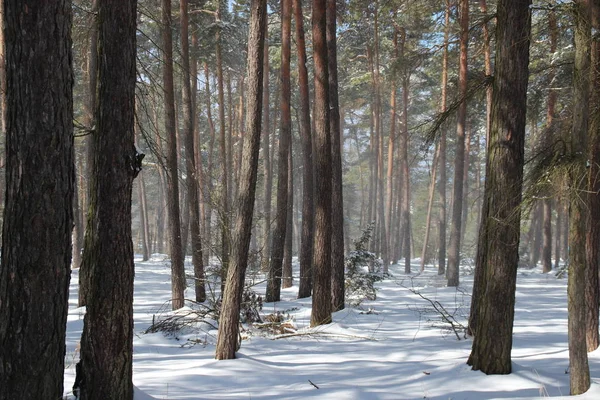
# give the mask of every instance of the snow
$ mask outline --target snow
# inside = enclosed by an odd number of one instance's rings
[[[404,266],[391,266],[392,277],[376,284],[379,288],[377,300],[363,302],[359,308],[348,308],[334,314],[333,324],[310,329],[310,299],[296,299],[297,286],[282,290],[282,302],[263,304],[262,316],[279,311],[290,317],[297,331],[294,335],[275,335],[254,329],[246,331],[237,360],[214,360],[216,330],[209,324],[183,330],[175,335],[166,335],[160,332],[145,334],[152,321],[167,312],[170,293],[170,266],[165,257],[157,255],[148,262],[136,261],[134,313],[135,325],[133,378],[136,400],[167,399],[452,399],[533,398],[569,395],[566,279],[558,279],[552,274],[542,274],[541,269],[519,270],[517,288],[513,349],[513,374],[501,376],[489,376],[472,370],[465,364],[470,352],[471,340],[440,327],[435,315],[431,313],[429,303],[410,290],[417,291],[429,299],[438,301],[463,324],[468,316],[472,281],[468,266],[463,268],[460,289],[445,287],[445,281],[436,275],[436,268],[428,266],[423,274],[403,275]],[[77,307],[77,271],[73,271],[67,334],[67,349],[65,379],[65,395],[70,395],[85,310]],[[592,388],[580,399],[600,399],[600,349],[590,354]],[[264,294],[264,282],[254,290]],[[193,288],[188,288],[186,296],[193,299]],[[419,260],[413,260],[413,270],[418,271]]]

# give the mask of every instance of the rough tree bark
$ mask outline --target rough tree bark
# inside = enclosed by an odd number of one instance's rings
[[[315,213],[315,241],[313,266],[314,270],[314,282],[311,321],[311,327],[330,323],[332,319],[331,300],[331,218],[332,197],[331,146],[329,114],[329,85],[326,34],[326,0],[313,0],[312,21],[315,99],[314,104],[315,162],[315,172],[318,177],[316,188]]]
[[[63,395],[65,340],[71,255],[71,238],[73,218],[72,202],[74,189],[72,67],[71,44],[71,28],[72,14],[70,1],[30,2],[26,8],[21,0],[4,1],[4,26],[6,53],[6,157],[6,191],[2,241],[2,257],[0,268],[0,399],[61,399]]]
[[[596,350],[599,345],[599,275],[598,267],[599,263],[600,239],[600,181],[598,177],[600,173],[600,37],[596,33],[591,39],[590,112],[588,135],[589,139],[588,154],[589,163],[587,189],[588,196],[589,226],[586,235],[587,265],[588,265],[585,296],[586,296],[587,310],[586,316],[587,320],[586,338],[588,352]],[[600,26],[600,0],[591,0],[592,14],[592,27],[597,33]]]
[[[589,10],[591,0],[576,0],[574,6],[575,27],[574,31],[575,59],[573,81],[573,117],[571,139],[569,145],[570,155],[573,161],[568,178],[571,191],[569,195],[569,236],[568,245],[569,263],[568,286],[568,323],[570,374],[570,394],[577,395],[586,392],[590,386],[590,377],[587,353],[586,334],[586,319],[587,307],[585,294],[587,273],[585,241],[585,232],[588,227],[587,220],[589,216],[584,194],[587,188],[587,183],[583,178],[586,174],[589,104],[590,48],[591,34]]]
[[[475,370],[480,370],[487,374],[507,374],[511,372],[511,355],[518,253],[520,234],[520,207],[523,177],[526,100],[527,91],[531,18],[529,8],[531,0],[502,0],[498,2],[497,15],[498,19],[495,74],[493,92],[489,151],[487,156],[485,193],[480,235],[484,232],[487,240],[479,243],[480,247],[477,261],[482,273],[475,285],[481,293],[476,305],[477,324],[470,326],[474,334],[472,351],[467,363]]]
[[[137,1],[110,0],[99,2],[98,15],[98,78],[95,131],[93,137],[95,154],[94,167],[90,189],[90,209],[87,226],[83,257],[83,263],[91,272],[91,285],[86,307],[81,345],[81,399],[133,399],[132,367],[133,353],[133,293],[134,269],[131,224],[131,211],[133,180],[141,169],[142,155],[138,154],[134,145],[135,135],[134,130],[136,66],[136,17]]]
[[[337,57],[336,22],[337,15],[336,10],[336,0],[327,0],[326,11],[326,30],[329,90],[330,100],[330,123],[332,178],[332,244],[332,284],[332,311],[338,311],[344,309],[345,293],[345,282],[344,273],[345,269],[344,250],[344,227],[342,173],[342,138],[338,89]],[[381,238],[386,241],[386,236]],[[384,224],[383,218],[380,223]]]
[[[248,111],[246,117],[246,126],[247,138],[244,142],[244,146],[240,174],[240,185],[235,207],[237,211],[232,239],[232,256],[225,287],[217,341],[216,354],[216,359],[233,359],[238,345],[239,315],[249,251],[257,178],[259,152],[260,148],[263,83],[263,52],[267,14],[266,5],[266,0],[252,0],[248,43],[247,88],[247,101]]]

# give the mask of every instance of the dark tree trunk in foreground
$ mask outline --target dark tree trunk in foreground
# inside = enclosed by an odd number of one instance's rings
[[[135,88],[136,74],[136,0],[113,0],[99,2],[98,78],[96,124],[96,130],[93,136],[95,156],[90,195],[90,209],[85,241],[83,261],[92,273],[91,284],[81,343],[81,366],[82,372],[81,399],[133,400],[132,366],[133,352],[133,291],[134,269],[131,224],[131,208],[133,180],[141,168],[141,156],[137,154],[134,143]]]
[[[31,2],[26,9],[22,1],[4,1],[4,30],[6,42],[7,123],[6,130],[6,190],[2,243],[2,258],[0,266],[0,400],[27,399],[61,399],[63,395],[65,340],[71,255],[71,236],[73,220],[72,202],[74,186],[72,73],[71,56],[71,1],[55,1],[49,2]]]
[[[235,208],[237,212],[232,239],[232,256],[224,291],[215,358],[220,359],[233,359],[238,345],[239,315],[247,265],[251,234],[257,177],[261,130],[263,62],[263,51],[266,22],[266,0],[252,0],[249,32],[247,78],[247,104],[246,127],[247,137],[244,144],[240,174],[240,184]]]
[[[574,31],[575,57],[573,84],[573,116],[570,143],[570,152],[573,162],[569,172],[569,230],[568,251],[569,263],[568,286],[568,323],[570,374],[570,395],[577,395],[586,392],[590,386],[590,374],[587,354],[586,333],[586,307],[586,286],[587,273],[585,239],[589,215],[585,192],[587,188],[586,176],[588,123],[589,109],[590,43],[591,39],[590,16],[590,0],[577,0],[574,7],[575,27]],[[593,307],[598,307],[597,300]]]
[[[171,264],[172,296],[172,306],[173,310],[183,307],[184,303],[184,292],[186,285],[184,265],[184,258],[182,246],[179,198],[178,163],[174,96],[172,36],[171,29],[172,24],[171,7],[171,0],[162,0],[162,11],[163,59],[163,79],[165,110],[165,131],[167,150],[166,164],[167,172],[167,193],[168,223]]]
[[[199,192],[195,150],[194,119],[194,114],[191,89],[190,58],[189,49],[188,27],[189,23],[188,14],[188,0],[180,0],[182,66],[183,82],[182,86],[184,131],[184,137],[186,161],[186,178],[188,206],[190,210],[190,217],[189,221],[190,227],[192,255],[192,262],[194,270],[195,284],[195,297],[197,302],[202,302],[206,300],[206,292],[204,282],[204,271],[200,225]],[[196,75],[192,78],[196,81]]]
[[[265,301],[270,302],[279,301],[280,297],[283,257],[285,241],[287,220],[288,174],[292,172],[288,170],[288,159],[291,143],[291,114],[290,101],[291,97],[290,76],[291,38],[291,0],[281,0],[282,10],[282,39],[281,62],[281,114],[279,136],[277,198],[277,206],[275,223],[271,248],[271,256]]]
[[[460,37],[459,89],[459,95],[462,101],[458,109],[457,118],[455,166],[452,208],[452,223],[450,233],[450,239],[448,253],[448,269],[447,273],[448,285],[455,287],[459,285],[460,250],[461,246],[460,240],[461,236],[462,212],[463,184],[465,149],[465,138],[467,106],[465,97],[467,90],[467,57],[469,33],[469,4],[468,0],[459,0],[459,15],[461,32]]]
[[[302,223],[301,243],[299,255],[300,273],[298,298],[310,297],[312,290],[312,269],[314,234],[314,173],[309,97],[308,76],[306,62],[307,61],[302,9],[302,0],[293,0],[296,31],[296,44],[298,55],[298,73],[300,104],[300,110],[299,127],[302,145],[303,172]]]
[[[342,151],[341,138],[343,133],[341,129],[338,93],[337,54],[336,27],[336,0],[327,0],[326,10],[328,63],[330,104],[330,130],[331,144],[332,180],[332,218],[331,222],[332,236],[331,250],[332,264],[332,311],[338,311],[344,309],[345,293],[345,280],[344,273],[345,269],[344,250],[344,227],[342,173]],[[381,240],[387,240],[383,236]]]
[[[589,140],[588,158],[590,165],[588,169],[588,183],[589,225],[586,238],[587,262],[588,268],[586,282],[587,324],[587,331],[586,335],[588,352],[594,351],[599,345],[599,307],[599,277],[600,225],[600,168],[600,39],[599,35],[593,35],[591,43],[591,70],[590,115],[588,132]],[[596,30],[600,28],[600,0],[592,0],[592,27]]]
[[[488,374],[507,374],[511,372],[511,355],[518,253],[520,234],[520,207],[523,177],[525,126],[529,55],[529,40],[531,28],[531,19],[529,11],[531,0],[501,0],[498,4],[498,20],[495,73],[492,102],[490,142],[486,166],[486,180],[481,232],[485,232],[487,240],[480,243],[478,262],[482,262],[480,280],[474,283],[479,287],[481,296],[476,305],[478,321],[474,329],[474,339],[471,354],[467,363],[475,369]]]
[[[315,173],[319,178],[316,185],[315,218],[314,277],[311,326],[316,326],[330,323],[332,319],[331,312],[331,217],[332,197],[331,146],[329,114],[329,86],[326,35],[326,0],[313,0],[312,19],[315,98],[314,102],[315,146]]]

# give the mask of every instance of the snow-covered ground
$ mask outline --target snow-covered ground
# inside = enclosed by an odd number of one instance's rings
[[[569,394],[566,279],[558,279],[552,274],[543,275],[539,269],[519,271],[518,277],[513,348],[513,373],[505,376],[489,376],[472,370],[465,364],[470,352],[471,340],[442,328],[429,302],[412,292],[409,288],[434,301],[438,301],[461,322],[465,322],[469,309],[472,278],[464,268],[460,290],[448,288],[430,265],[422,275],[403,275],[403,265],[390,267],[391,278],[378,283],[379,289],[377,300],[364,302],[359,308],[348,308],[334,314],[334,323],[310,330],[310,299],[296,300],[297,278],[294,287],[282,290],[282,302],[263,304],[263,316],[278,311],[290,316],[297,331],[295,335],[277,335],[253,330],[246,332],[237,360],[215,361],[216,330],[207,324],[172,335],[159,333],[144,334],[154,318],[164,316],[169,307],[170,289],[170,265],[164,256],[157,256],[148,262],[136,261],[134,316],[135,324],[133,378],[136,388],[136,400],[155,399],[411,399],[459,399],[530,398],[564,396]],[[83,325],[83,311],[77,307],[77,272],[73,271],[71,283],[71,295],[67,334],[67,367],[65,377],[65,394],[70,394],[78,352],[78,343]],[[589,354],[593,386],[581,399],[600,399],[600,351]],[[257,292],[264,293],[264,284],[256,287]],[[187,297],[194,298],[192,288],[186,292]],[[418,260],[414,260],[413,270],[418,270]]]

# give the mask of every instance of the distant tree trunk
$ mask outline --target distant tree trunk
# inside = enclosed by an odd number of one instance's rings
[[[402,87],[403,95],[403,123],[402,134],[400,138],[401,165],[402,183],[402,208],[401,225],[403,242],[402,246],[405,259],[405,266],[404,271],[406,274],[411,273],[411,267],[410,263],[411,255],[411,239],[410,200],[410,175],[408,159],[409,136],[408,125],[409,78],[408,74],[403,79]],[[404,54],[404,45],[406,38],[406,32],[402,30],[402,51]]]
[[[221,232],[221,288],[223,291],[228,267],[230,254],[229,209],[229,177],[231,165],[228,162],[227,140],[226,129],[224,84],[222,50],[222,32],[219,26],[215,38],[215,44],[218,94],[219,114],[219,150],[221,174],[220,176],[221,184],[220,196],[221,208],[218,213]],[[217,15],[217,21],[220,22],[221,14],[221,5],[219,4]]]
[[[94,114],[96,110],[96,100],[97,66],[98,62],[97,57],[98,28],[97,16],[98,4],[99,0],[93,0],[92,4],[90,20],[90,32],[89,47],[87,63],[87,78],[88,90],[85,104],[87,121],[87,125],[91,128],[94,124]],[[90,136],[85,139],[86,168],[84,175],[87,183],[85,201],[82,201],[83,207],[82,220],[83,228],[85,231],[85,227],[89,198],[89,189],[93,168],[94,156],[93,141]],[[89,291],[91,275],[84,268],[80,268],[79,273],[79,295],[78,304],[80,307],[86,304],[87,295]]]
[[[279,135],[277,197],[277,206],[275,224],[271,249],[271,256],[265,301],[269,302],[280,301],[280,295],[283,257],[287,222],[288,174],[288,157],[291,145],[291,111],[290,104],[291,96],[290,73],[291,41],[291,0],[281,0],[282,12],[282,39],[281,62],[281,114]]]
[[[556,197],[555,201],[556,217],[555,227],[556,225],[555,238],[555,248],[554,246],[555,254],[555,267],[557,270],[560,266],[561,243],[562,231],[562,224],[563,226],[562,217],[562,212],[561,208],[560,199]]]
[[[431,169],[431,179],[429,191],[426,222],[425,225],[425,232],[422,251],[420,269],[422,273],[425,269],[425,265],[427,257],[427,248],[429,240],[429,236],[431,223],[431,218],[434,195],[436,178],[437,168],[437,163],[439,156],[439,148],[437,145],[435,151]]]
[[[326,33],[326,0],[313,0],[312,15],[312,24],[315,97],[314,101],[315,145],[316,150],[315,157],[316,174],[319,178],[316,187],[315,215],[314,274],[314,282],[311,321],[311,327],[330,323],[332,319],[331,294],[331,253],[332,229],[331,225],[332,197],[331,146],[329,112],[329,86]]]
[[[543,272],[548,274],[552,269],[552,201],[549,197],[543,200],[543,235],[542,256]],[[554,130],[553,123],[557,98],[557,93],[553,86],[556,73],[554,68],[551,68],[548,79],[550,83],[550,88],[548,93],[546,123],[546,131],[543,138],[544,147],[548,146],[551,142],[552,135]],[[557,20],[554,10],[549,10],[549,22],[548,27],[550,35],[550,56],[553,56],[557,48]]]
[[[189,222],[190,226],[192,257],[192,263],[194,270],[196,302],[202,302],[206,300],[205,280],[200,227],[199,189],[196,163],[194,125],[194,113],[191,89],[190,59],[188,30],[189,24],[187,0],[180,0],[182,70],[183,80],[182,85],[183,101],[184,138],[186,165],[186,180],[188,205],[190,212]]]
[[[397,261],[396,260],[391,249],[396,243],[392,241],[393,233],[392,220],[393,200],[394,166],[395,144],[397,139],[396,132],[397,106],[397,81],[395,73],[391,80],[390,113],[390,133],[388,139],[387,181],[386,184],[386,232],[388,237],[386,239],[390,253],[391,262]],[[398,43],[398,29],[395,27],[393,36],[394,50],[394,62],[397,62],[399,56]],[[387,274],[389,266],[384,264],[383,272]]]
[[[81,342],[81,399],[133,399],[132,367],[133,353],[133,297],[134,269],[131,224],[131,209],[133,181],[141,169],[141,157],[137,152],[134,144],[136,61],[136,16],[137,0],[99,1],[98,72],[96,130],[93,136],[95,153],[94,170],[91,183],[89,220],[87,226],[83,258],[92,275]]]
[[[570,395],[577,395],[586,392],[590,386],[590,378],[586,344],[587,322],[587,298],[586,285],[588,274],[586,263],[585,235],[588,227],[587,222],[589,217],[587,201],[583,200],[587,184],[583,178],[587,173],[586,166],[587,159],[589,103],[590,51],[591,32],[590,25],[590,0],[577,0],[574,7],[575,27],[574,31],[575,57],[573,85],[573,109],[572,136],[570,142],[570,155],[574,161],[569,173],[570,200],[569,207],[569,241],[568,308],[569,355],[570,367]],[[594,307],[598,307],[597,298]]]
[[[300,103],[300,110],[299,127],[302,145],[303,174],[302,199],[302,229],[300,249],[299,253],[300,273],[298,297],[303,298],[310,297],[312,290],[312,268],[314,233],[314,186],[312,144],[309,97],[308,75],[306,63],[307,58],[306,53],[304,28],[302,10],[302,0],[294,0],[293,5],[296,30],[296,44],[298,55],[298,72]]]
[[[0,271],[0,400],[26,399],[61,399],[63,395],[65,340],[69,292],[73,214],[72,202],[74,194],[73,113],[73,71],[71,61],[71,1],[31,2],[26,6],[20,1],[5,1],[3,18],[6,52],[6,162],[6,190]]]
[[[491,55],[490,40],[489,27],[487,23],[485,23],[482,28],[483,32],[483,46],[484,58],[485,72],[486,76],[491,76],[493,72],[492,69]],[[491,118],[492,96],[492,87],[491,85],[486,88],[486,143],[489,143],[489,138],[491,126]],[[487,17],[487,5],[486,0],[480,0],[480,9],[484,17]]]
[[[471,354],[467,362],[475,370],[480,370],[487,374],[507,374],[511,372],[511,356],[515,295],[521,220],[520,209],[523,177],[526,112],[529,54],[529,41],[531,29],[530,0],[499,0],[497,10],[497,34],[495,76],[493,91],[489,152],[487,156],[485,194],[480,234],[485,233],[486,242],[480,240],[477,261],[485,264],[476,266],[483,272],[474,284],[479,290],[479,299],[474,299],[476,319],[471,311],[470,325],[474,338]]]
[[[376,154],[376,176],[375,176],[377,188],[375,199],[375,205],[374,214],[376,217],[375,241],[385,269],[389,268],[390,258],[388,248],[386,227],[385,224],[385,203],[384,176],[384,164],[383,160],[384,156],[384,145],[381,116],[382,111],[380,67],[379,30],[379,1],[375,0],[374,21],[374,86],[375,106],[374,121]],[[333,131],[329,134],[333,135]]]
[[[178,309],[184,306],[184,292],[186,285],[184,265],[184,258],[182,246],[179,198],[178,163],[178,155],[176,130],[173,73],[172,31],[171,0],[162,0],[163,48],[163,79],[165,110],[165,129],[167,152],[167,199],[169,240],[171,260],[172,306],[173,310]]]
[[[465,152],[465,136],[466,124],[467,102],[465,98],[467,90],[467,57],[469,33],[469,5],[468,0],[459,0],[460,40],[459,86],[459,97],[463,100],[458,108],[457,119],[454,182],[452,206],[452,223],[451,227],[448,260],[448,269],[447,273],[448,281],[448,286],[455,287],[459,285],[459,275],[461,239],[462,209],[464,164]]]
[[[587,264],[588,268],[586,282],[587,324],[587,331],[586,335],[588,352],[596,350],[599,345],[599,307],[599,270],[598,272],[600,245],[600,181],[598,177],[600,173],[600,40],[597,34],[591,37],[591,52],[590,111],[589,127],[588,131],[589,141],[588,157],[589,161],[587,191],[588,195],[589,227],[586,233]],[[592,27],[596,30],[600,29],[600,0],[592,0]]]
[[[329,83],[330,119],[331,157],[332,167],[332,215],[331,219],[332,229],[331,255],[332,267],[332,311],[339,311],[344,309],[345,293],[345,274],[344,239],[344,216],[342,174],[342,136],[338,90],[336,20],[337,16],[336,7],[336,0],[327,0],[326,20],[327,28],[326,38],[327,44],[328,75]],[[385,220],[382,218],[382,225]]]
[[[438,224],[439,238],[438,265],[438,275],[444,275],[446,268],[446,189],[447,179],[446,170],[446,153],[447,131],[446,127],[442,127],[439,146],[440,155],[439,156],[439,184],[438,186],[440,207]],[[444,40],[443,59],[442,64],[441,103],[440,112],[445,112],[447,108],[448,67],[448,57],[450,13],[450,0],[445,0],[445,17]]]
[[[263,116],[264,120],[263,125],[262,155],[263,159],[264,175],[264,201],[263,208],[264,220],[262,250],[263,256],[262,268],[265,272],[268,270],[270,255],[271,210],[272,194],[272,160],[270,148],[270,102],[269,79],[269,56],[268,33],[268,25],[265,25],[264,55],[263,80]]]
[[[214,145],[216,138],[216,133],[214,123],[212,116],[212,106],[210,86],[210,77],[208,65],[205,61],[204,66],[205,83],[206,103],[207,120],[208,122],[210,136],[208,153],[207,178],[204,189],[205,199],[207,206],[205,210],[204,233],[205,242],[203,249],[204,264],[209,265],[209,258],[212,252],[212,216],[215,198],[212,195],[213,191],[214,151]]]
[[[238,340],[240,309],[247,266],[255,199],[261,131],[262,94],[264,45],[267,15],[266,0],[252,0],[250,7],[251,14],[249,31],[248,48],[247,83],[248,81],[247,100],[246,131],[248,135],[244,145],[240,175],[240,184],[235,208],[236,214],[234,229],[232,235],[232,256],[225,287],[216,348],[216,359],[235,359],[235,352],[239,345]]]
[[[286,228],[283,259],[282,278],[282,288],[287,288],[291,287],[293,283],[292,274],[292,264],[293,242],[293,203],[294,205],[293,196],[294,187],[293,180],[293,158],[291,150],[288,154],[288,187],[286,215]]]
[[[140,226],[142,245],[142,261],[148,261],[150,257],[150,239],[148,218],[147,205],[146,195],[146,191],[143,173],[140,173],[138,180],[138,196],[140,212]]]

